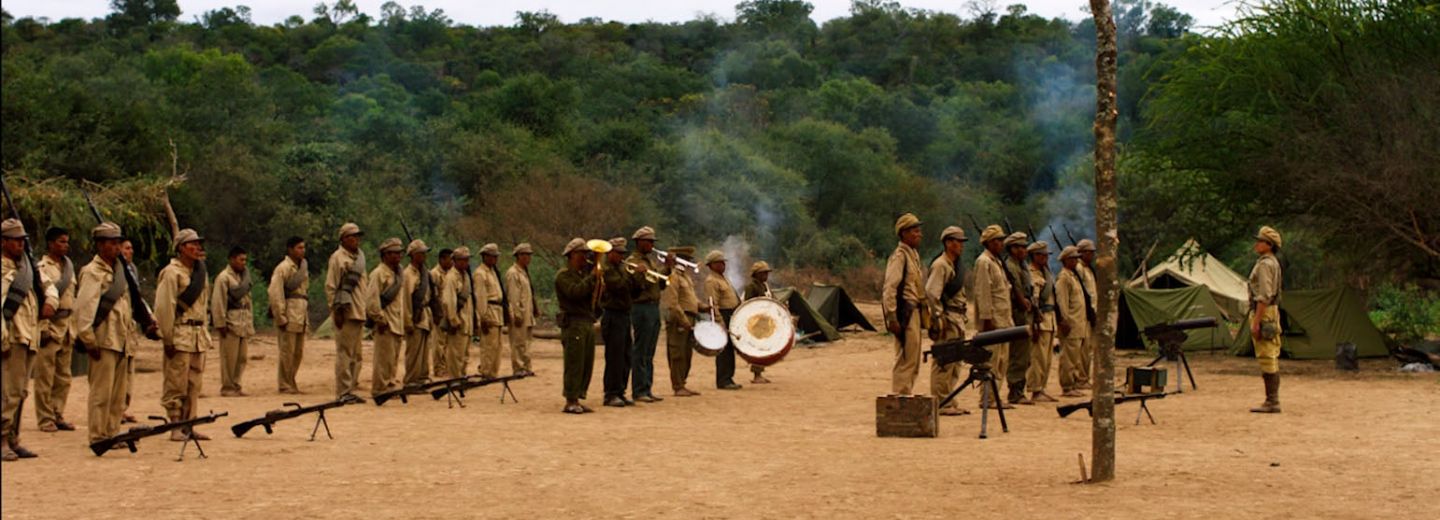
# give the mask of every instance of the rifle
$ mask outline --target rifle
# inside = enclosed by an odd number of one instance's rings
[[[399,220],[406,237],[407,245],[409,242],[413,242],[414,238],[404,218],[400,216]]]
[[[32,276],[32,291],[37,299],[37,310],[44,307],[46,298],[40,272],[31,252],[33,244],[28,235],[24,240],[24,256],[30,267]],[[4,201],[10,208],[11,217],[20,222],[20,215],[2,175],[0,177],[0,189],[3,193]],[[13,311],[7,313],[7,320],[13,316]],[[16,311],[20,302],[15,302]],[[10,308],[10,302],[6,301],[6,306]]]
[[[1005,231],[1007,235],[1014,232],[1015,230],[1008,219],[1008,217],[1004,217],[1002,220],[1005,226]]]
[[[1067,236],[1071,243],[1071,245],[1076,245],[1079,243],[1068,228],[1068,224],[1062,224],[1062,228],[1066,231]]]
[[[438,400],[448,395],[454,396],[456,400],[465,396],[466,390],[498,383],[502,384],[501,402],[503,403],[507,392],[513,400],[514,395],[509,386],[509,382],[529,377],[528,373],[518,373],[507,376],[492,378],[478,375],[455,378],[444,381],[442,386],[431,391],[432,398]]]
[[[1053,225],[1047,223],[1047,227],[1051,233],[1052,237],[1056,242],[1057,249],[1060,249],[1064,247],[1064,244],[1060,242],[1060,238],[1053,228]],[[1073,243],[1070,245],[1074,245]]]
[[[277,422],[298,417],[312,413],[318,413],[317,421],[310,440],[314,440],[320,426],[324,425],[329,438],[333,439],[325,415],[325,410],[364,402],[359,397],[352,395],[346,395],[333,401],[309,406],[302,406],[297,403],[291,402],[285,403],[281,406],[294,407],[287,409],[283,408],[266,412],[264,416],[231,426],[231,431],[237,438],[241,438],[252,429],[257,426],[262,426],[267,434],[273,434],[273,425]]]
[[[974,218],[973,216],[967,213],[967,217],[971,222],[976,231],[976,235],[977,239],[981,236],[983,236],[983,229]]]
[[[395,398],[399,398],[404,403],[408,404],[408,396],[428,393],[432,390],[446,385],[464,378],[463,376],[457,378],[428,382],[429,383],[407,385],[399,389],[388,391],[373,395],[372,399],[377,406],[382,406],[387,402]]]
[[[122,255],[116,255],[124,274],[130,297],[133,319],[139,325],[142,332],[146,337],[152,340],[160,340],[152,309],[142,296],[138,279],[128,260]],[[87,191],[82,186],[81,190],[90,209],[98,224],[106,222]]]
[[[1058,406],[1057,411],[1060,417],[1064,418],[1082,409],[1093,414],[1093,400],[1079,403]],[[1131,401],[1141,401],[1144,407],[1143,401],[1150,399],[1160,399],[1165,397],[1168,393],[1161,392],[1157,393],[1137,394],[1118,396],[1114,397],[1114,404],[1119,404]]]
[[[150,416],[148,419],[162,421],[156,425],[143,425],[130,428],[127,432],[91,443],[89,448],[98,456],[102,456],[122,443],[133,453],[137,452],[137,444],[140,439],[147,437],[164,434],[182,428],[187,432],[187,444],[193,441],[199,450],[199,440],[188,434],[195,425],[214,423],[218,418],[227,416],[229,412],[222,412],[180,421],[169,421],[163,416]],[[182,445],[181,455],[183,459],[184,445]],[[206,457],[201,449],[201,458]]]
[[[1039,240],[1039,238],[1034,232],[1033,227],[1030,222],[1026,222],[1028,237],[1032,243]]]

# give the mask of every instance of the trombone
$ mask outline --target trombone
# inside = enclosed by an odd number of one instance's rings
[[[700,271],[697,263],[677,257],[675,260],[677,265],[698,274]],[[668,261],[669,253],[666,251],[657,249],[655,251],[659,260],[662,264]]]

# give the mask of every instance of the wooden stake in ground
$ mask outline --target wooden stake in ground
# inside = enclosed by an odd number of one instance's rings
[[[1089,0],[1097,31],[1097,110],[1093,130],[1096,142],[1094,156],[1096,209],[1095,213],[1097,253],[1095,264],[1098,294],[1096,348],[1094,359],[1094,382],[1092,436],[1092,468],[1089,482],[1105,482],[1113,479],[1115,471],[1114,370],[1113,356],[1118,309],[1118,292],[1116,254],[1118,247],[1115,137],[1118,112],[1116,93],[1117,59],[1116,29],[1109,0]]]

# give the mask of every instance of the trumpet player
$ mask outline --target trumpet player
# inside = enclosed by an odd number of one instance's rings
[[[586,241],[580,238],[574,238],[563,249],[562,254],[566,259],[567,265],[557,273],[554,281],[557,300],[560,311],[558,324],[562,332],[561,340],[563,349],[563,393],[566,403],[563,412],[569,414],[588,413],[594,411],[579,402],[585,398],[593,371],[595,338],[593,329],[594,317],[594,294],[599,283],[599,272],[588,272]]]
[[[632,365],[632,395],[634,401],[651,403],[663,400],[652,392],[654,369],[653,362],[660,333],[660,301],[662,292],[666,286],[665,274],[669,271],[658,260],[658,254],[654,249],[656,238],[655,231],[646,225],[637,230],[632,236],[635,247],[628,261],[637,270],[645,270],[645,277],[637,280],[640,285],[639,295],[635,297],[631,312],[631,324],[633,331],[633,343],[630,353]]]
[[[604,406],[613,407],[632,406],[636,403],[625,396],[626,387],[629,382],[632,343],[631,316],[634,299],[640,295],[645,274],[647,270],[643,265],[627,267],[624,258],[628,251],[626,238],[618,237],[609,241],[609,249],[604,260],[596,260],[604,262],[600,305],[603,311],[601,319],[601,331],[605,346],[605,369],[603,381],[605,395]]]

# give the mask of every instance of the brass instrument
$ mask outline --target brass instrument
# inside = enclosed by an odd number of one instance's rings
[[[604,258],[600,256],[608,253],[613,249],[613,245],[609,241],[601,239],[593,239],[586,242],[586,248],[597,254],[595,261],[595,272],[597,280],[596,288],[592,298],[592,307],[598,307],[601,296],[605,289],[603,273]]]
[[[653,270],[648,270],[644,272],[647,280],[652,283],[659,283],[668,279],[662,274]],[[635,263],[627,262],[624,265],[627,273],[634,274],[638,267]]]
[[[677,265],[691,271],[696,274],[700,273],[699,267],[697,263],[677,257],[675,260]],[[666,263],[670,254],[666,251],[657,249],[655,251],[661,263]]]

